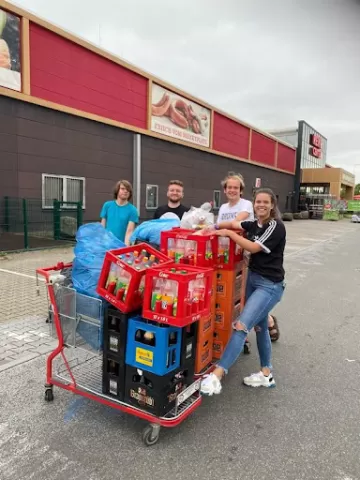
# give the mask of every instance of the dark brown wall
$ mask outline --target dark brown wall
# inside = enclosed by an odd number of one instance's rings
[[[42,198],[42,173],[79,176],[86,178],[86,204],[85,221],[98,219],[101,205],[110,198],[114,183],[121,178],[132,179],[132,170],[133,134],[120,129],[52,110],[0,96],[0,186],[1,196],[6,195],[30,198]]]
[[[225,177],[228,171],[240,172],[245,178],[246,188],[244,197],[250,199],[252,195],[252,189],[255,185],[255,180],[258,176],[262,181],[262,185],[272,188],[279,197],[279,206],[281,211],[285,208],[286,196],[293,190],[294,176],[230,159],[152,138],[142,136],[142,206],[145,202],[146,184],[152,184],[159,185],[159,205],[166,203],[166,191],[169,180],[174,179],[183,180],[185,187],[184,205],[198,205],[205,201],[211,201],[213,197],[213,190],[221,190],[220,181]],[[152,217],[152,211],[146,211],[143,205],[141,211],[141,216],[147,218]],[[225,203],[225,195],[221,192],[221,201]]]
[[[133,134],[124,130],[41,107],[0,96],[0,198],[6,195],[42,199],[42,173],[80,176],[86,178],[86,209],[84,217],[87,221],[98,220],[102,203],[110,199],[114,182],[122,178],[133,180]],[[220,182],[229,170],[242,173],[247,184],[245,197],[250,199],[256,177],[261,177],[263,186],[269,186],[279,195],[280,209],[284,209],[286,197],[293,188],[294,176],[240,162],[142,135],[141,210],[141,218],[151,218],[154,211],[145,211],[145,202],[146,184],[154,184],[159,186],[159,204],[166,203],[166,192],[169,179],[181,179],[185,185],[185,205],[199,205],[203,202],[213,200],[213,190],[221,190]],[[222,193],[222,202],[226,200]]]

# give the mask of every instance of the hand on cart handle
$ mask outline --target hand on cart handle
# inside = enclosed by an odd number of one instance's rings
[[[232,231],[227,229],[221,229],[220,230],[216,230],[215,229],[214,234],[221,237],[227,237],[231,235]]]

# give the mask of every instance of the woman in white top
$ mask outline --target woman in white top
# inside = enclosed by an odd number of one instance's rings
[[[243,176],[234,172],[230,172],[221,183],[228,201],[229,202],[220,206],[216,229],[229,229],[234,228],[234,224],[243,221],[254,221],[254,214],[253,205],[251,201],[242,198],[242,194],[245,188],[245,184]],[[272,342],[278,341],[280,334],[276,317],[269,315],[268,322],[270,337]]]

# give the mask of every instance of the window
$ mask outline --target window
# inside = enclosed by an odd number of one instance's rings
[[[45,209],[49,209],[53,208],[53,201],[57,200],[61,202],[82,202],[82,208],[85,209],[85,178],[59,175],[43,174],[42,177],[42,207]],[[68,205],[68,208],[75,208],[75,205]]]
[[[151,185],[147,184],[146,187],[146,203],[145,205],[146,209],[156,209],[158,206],[158,185]]]
[[[213,193],[213,208],[215,209],[219,209],[220,207],[221,198],[221,194],[220,190],[214,190]]]

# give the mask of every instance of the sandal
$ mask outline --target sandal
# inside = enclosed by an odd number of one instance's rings
[[[270,325],[268,328],[271,340],[271,342],[277,342],[280,336],[280,333],[278,324],[276,316],[270,315],[273,320],[274,324],[274,325],[270,327]]]

